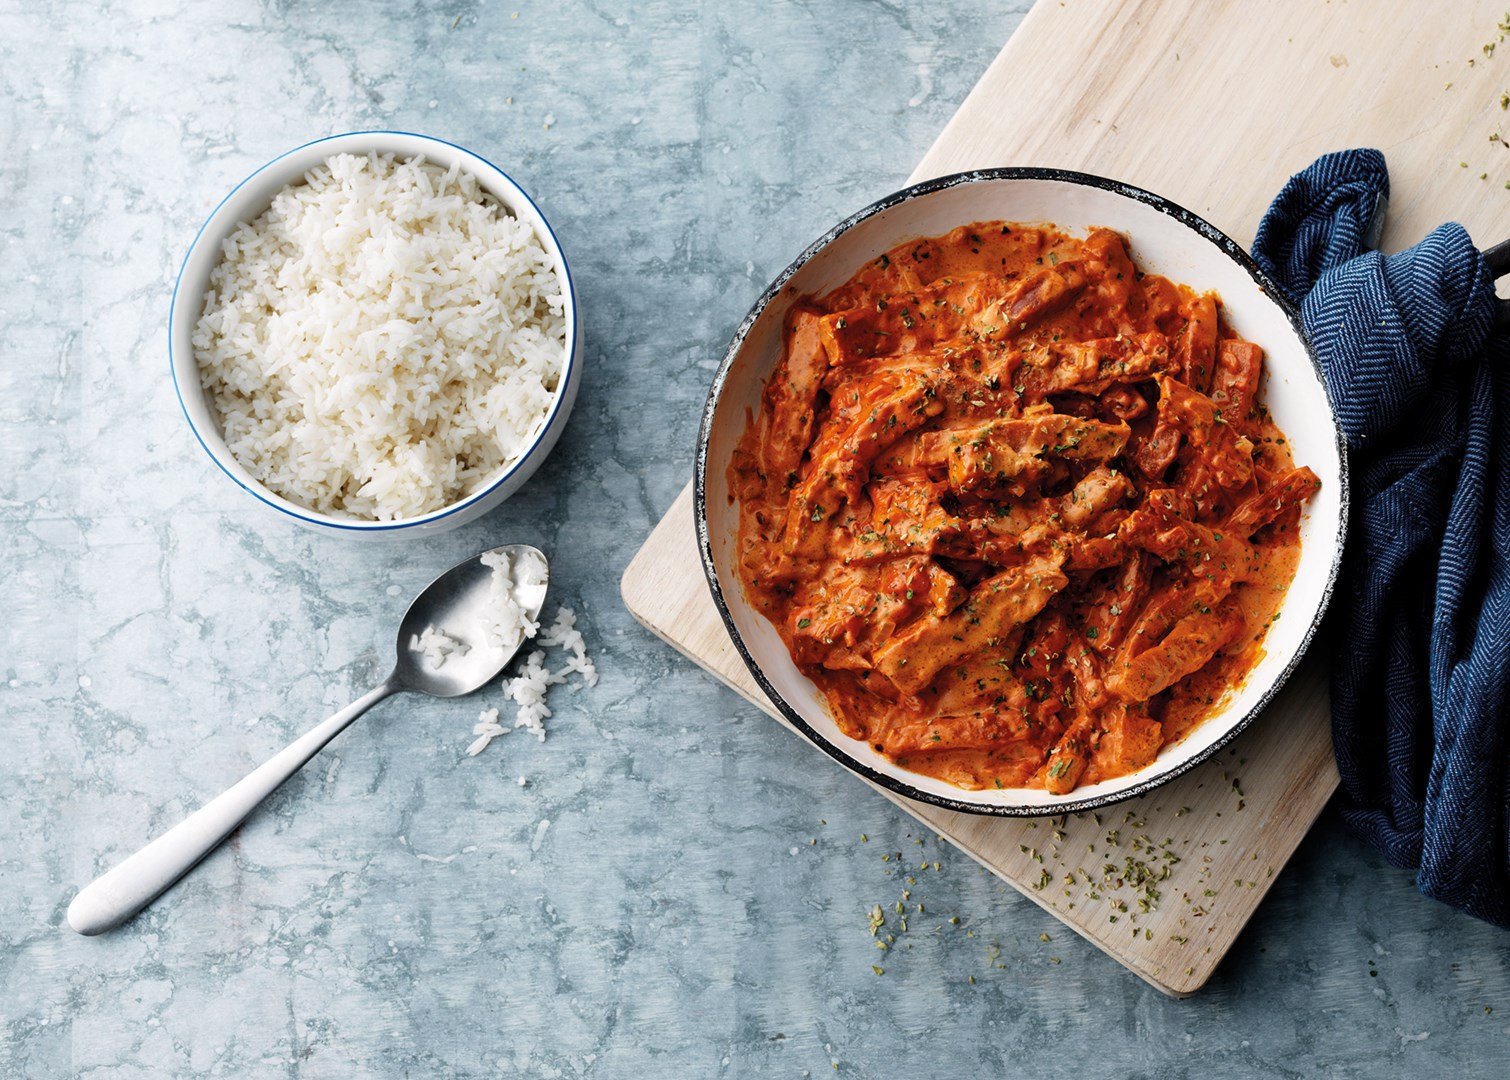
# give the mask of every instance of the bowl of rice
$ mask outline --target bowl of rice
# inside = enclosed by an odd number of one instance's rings
[[[170,318],[170,361],[176,393],[195,436],[221,471],[276,514],[326,534],[387,538],[443,531],[473,520],[513,494],[542,463],[564,428],[580,379],[583,344],[571,274],[554,232],[529,195],[496,166],[460,146],[418,134],[381,131],[339,135],[306,144],[271,161],[238,185],[211,214],[191,246],[175,288]]]

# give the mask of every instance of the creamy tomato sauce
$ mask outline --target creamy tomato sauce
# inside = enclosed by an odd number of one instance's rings
[[[1077,240],[1051,227],[982,222],[896,247],[826,296],[800,299],[786,316],[784,352],[730,467],[731,490],[740,504],[739,567],[748,597],[779,631],[799,668],[822,690],[841,729],[907,768],[968,788],[1033,786],[1056,793],[1137,770],[1211,714],[1250,671],[1296,568],[1300,507],[1320,486],[1311,469],[1295,467],[1285,439],[1258,400],[1263,351],[1229,330],[1217,297],[1138,271],[1120,234],[1100,228]]]

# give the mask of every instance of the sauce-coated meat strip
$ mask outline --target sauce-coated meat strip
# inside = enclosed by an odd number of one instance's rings
[[[1204,667],[1219,650],[1237,636],[1245,624],[1240,611],[1230,605],[1219,609],[1192,613],[1179,621],[1160,642],[1134,655],[1124,656],[1114,663],[1106,677],[1106,686],[1111,693],[1128,702],[1141,702],[1166,689],[1182,678]]]
[[[876,668],[904,693],[915,693],[927,687],[943,667],[972,652],[995,646],[1013,629],[1039,613],[1053,595],[1068,582],[1060,570],[1060,560],[1044,558],[1006,570],[979,583],[961,606],[946,616],[926,616],[909,625],[875,651]]]
[[[948,429],[925,434],[917,439],[919,460],[944,463],[951,488],[964,494],[1018,480],[1035,481],[1041,477],[1047,456],[1102,463],[1120,453],[1131,430],[1123,423],[1109,424],[1058,413],[1046,412],[1029,417],[989,421],[968,427]]]

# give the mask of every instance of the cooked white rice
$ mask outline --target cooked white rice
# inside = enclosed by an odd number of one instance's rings
[[[553,670],[545,664],[547,654],[544,649],[532,651],[526,658],[524,666],[505,686],[505,695],[517,706],[513,729],[523,728],[543,742],[547,734],[544,721],[554,715],[546,701],[550,687],[565,683],[573,673],[581,675],[581,682],[572,689],[597,685],[598,674],[592,660],[587,656],[582,635],[576,628],[576,613],[570,608],[558,608],[554,622],[537,640],[543,646],[560,648],[568,653],[565,665]],[[475,738],[466,751],[473,757],[482,751],[492,739],[506,732],[496,708],[483,711],[472,731]]]
[[[566,666],[558,672],[563,678],[574,672],[582,674],[584,680],[573,689],[580,690],[583,685],[590,687],[597,685],[598,675],[595,666],[586,653],[583,636],[576,628],[576,615],[572,608],[563,607],[558,609],[554,623],[538,638],[540,645],[561,647],[569,653]]]
[[[543,742],[547,738],[543,720],[554,715],[546,703],[548,687],[565,681],[565,675],[553,672],[544,666],[545,652],[537,650],[530,653],[520,674],[508,682],[506,689],[507,696],[519,707],[516,713],[514,725],[516,729],[522,727]]]
[[[596,685],[599,676],[591,659],[587,656],[583,636],[576,626],[576,614],[570,607],[558,608],[555,618],[543,634],[520,601],[520,590],[544,585],[548,568],[538,555],[527,549],[514,561],[505,551],[484,551],[479,560],[490,569],[489,586],[490,601],[483,623],[483,636],[490,646],[512,652],[526,640],[535,639],[542,648],[530,652],[518,674],[505,684],[504,693],[517,707],[512,729],[523,728],[543,742],[546,738],[545,720],[553,715],[546,701],[549,687],[565,683],[574,672],[583,678],[574,689]],[[497,708],[483,709],[472,729],[473,741],[467,748],[468,756],[476,756],[495,738],[506,733]],[[553,670],[545,664],[548,648],[560,648],[567,653],[564,667]]]
[[[565,666],[553,670],[545,665],[546,651],[535,650],[527,657],[524,669],[506,685],[506,694],[518,707],[514,727],[523,727],[543,742],[547,736],[543,721],[554,714],[545,702],[550,686],[564,684],[572,673],[580,674],[583,680],[574,689],[598,684],[598,675],[595,666],[586,653],[582,634],[575,628],[576,616],[571,608],[558,608],[554,622],[538,639],[539,645],[559,647],[568,652]]]
[[[509,554],[499,551],[487,551],[479,559],[492,571],[489,581],[489,607],[485,617],[484,636],[489,645],[508,651],[514,650],[525,640],[535,637],[539,627],[520,603],[516,592],[518,588],[543,584],[547,567],[536,557],[527,555],[518,560],[518,566],[511,566]]]
[[[565,359],[565,319],[561,281],[532,228],[509,214],[467,173],[412,159],[336,155],[278,194],[269,210],[225,239],[192,340],[202,379],[231,453],[260,482],[285,497],[325,514],[392,521],[436,511],[464,497],[521,456],[549,411]]]
[[[470,756],[475,756],[484,750],[492,739],[506,732],[499,722],[499,709],[491,708],[482,711],[479,715],[478,722],[473,726],[474,741],[468,747],[466,752]]]
[[[424,660],[433,668],[438,669],[443,666],[448,656],[454,653],[464,655],[470,651],[470,647],[458,639],[431,625],[427,625],[419,635],[411,635],[410,648],[422,654]]]

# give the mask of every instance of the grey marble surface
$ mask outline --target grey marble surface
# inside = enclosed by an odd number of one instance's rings
[[[1024,3],[542,3],[0,3],[0,517],[7,541],[0,565],[0,1076],[954,1076],[1503,1076],[1510,1056],[1510,938],[1421,898],[1327,813],[1210,986],[1187,1002],[1163,998],[1017,896],[639,629],[617,599],[621,569],[688,477],[698,409],[727,335],[768,278],[834,219],[897,186],[1022,16]],[[588,322],[588,377],[560,448],[519,495],[485,520],[430,542],[369,547],[315,537],[274,521],[215,472],[186,431],[166,378],[165,323],[173,276],[196,226],[222,194],[260,162],[315,135],[382,125],[448,136],[502,163],[539,198],[573,261]],[[439,569],[484,546],[531,541],[551,553],[558,597],[577,606],[604,678],[594,692],[560,696],[547,744],[510,735],[473,761],[462,758],[477,705],[397,700],[349,732],[162,903],[122,932],[88,941],[59,928],[73,890],[384,674],[393,624],[409,594]],[[900,888],[882,852],[920,850],[941,865],[916,890],[930,920],[876,974],[865,912]]]

